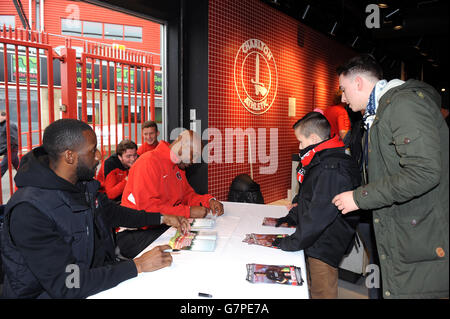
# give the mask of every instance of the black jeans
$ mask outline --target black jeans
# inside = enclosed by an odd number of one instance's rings
[[[379,288],[368,288],[368,295],[369,299],[381,299],[381,273],[380,266],[376,244],[371,215],[373,215],[369,212],[364,213],[365,214],[370,214],[370,218],[365,219],[360,222],[357,228],[358,233],[366,249],[369,256],[369,264],[373,264],[378,266],[379,272]]]
[[[116,238],[117,246],[119,247],[121,255],[129,259],[133,259],[170,227],[164,224],[143,230],[141,229],[135,230],[127,230],[120,232],[116,234]]]

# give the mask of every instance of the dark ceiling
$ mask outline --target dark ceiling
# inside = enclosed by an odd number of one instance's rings
[[[444,88],[449,91],[448,81],[449,75],[448,69],[449,43],[449,0],[388,0],[384,1],[362,0],[259,0],[270,6],[329,36],[361,53],[372,53],[382,65],[387,79],[399,78],[401,73],[401,62],[404,62],[404,69],[407,79],[411,78],[422,79],[439,89]],[[89,2],[106,3],[148,16],[157,16],[162,20],[179,19],[177,7],[183,2],[187,6],[191,0],[84,0]],[[366,19],[373,12],[365,10],[369,4],[378,4],[382,2],[388,6],[380,9],[379,28],[367,28]],[[393,27],[396,22],[401,21],[402,29],[394,31]],[[172,15],[164,16],[169,11]]]
[[[285,13],[307,25],[353,48],[358,52],[372,53],[381,63],[387,78],[400,76],[401,61],[404,61],[406,78],[423,79],[439,89],[445,86],[448,92],[449,20],[449,2],[445,0],[431,0],[427,1],[407,0],[366,1],[361,0],[260,0]],[[379,28],[368,28],[366,24],[367,17],[373,14],[374,10],[365,10],[369,4],[380,4],[384,3],[388,6],[383,8],[379,5],[380,20]],[[398,30],[393,28],[398,22],[403,27]],[[368,18],[372,22],[376,20]]]

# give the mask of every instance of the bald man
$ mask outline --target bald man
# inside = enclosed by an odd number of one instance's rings
[[[130,170],[127,184],[124,190],[122,198],[122,206],[145,209],[147,211],[160,212],[165,214],[196,218],[204,218],[210,210],[213,215],[219,216],[223,214],[223,205],[209,194],[201,195],[197,194],[188,183],[185,174],[185,169],[200,159],[201,155],[201,140],[194,132],[187,130],[182,132],[172,144],[162,141],[158,145],[152,152],[145,153],[138,159]]]

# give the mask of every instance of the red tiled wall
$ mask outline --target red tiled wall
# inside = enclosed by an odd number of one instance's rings
[[[291,162],[291,155],[298,152],[298,143],[292,131],[292,124],[315,107],[325,108],[332,103],[333,97],[338,88],[338,78],[335,71],[338,66],[354,55],[353,51],[338,43],[329,37],[311,29],[292,18],[277,11],[259,0],[209,0],[209,86],[208,127],[219,129],[222,134],[222,163],[208,163],[208,191],[220,200],[226,200],[230,184],[235,176],[242,173],[250,174],[250,165],[248,161],[248,142],[225,146],[225,128],[252,128],[257,132],[259,128],[266,128],[266,154],[270,154],[269,139],[269,128],[278,128],[278,167],[273,175],[260,174],[259,167],[269,165],[257,162],[253,164],[253,176],[255,181],[259,183],[266,203],[287,197],[287,190],[290,186]],[[261,115],[253,115],[243,107],[236,92],[233,73],[235,57],[241,45],[247,40],[252,38],[261,40],[269,47],[276,62],[278,74],[278,90],[273,104],[267,112]],[[226,147],[233,148],[234,152],[244,152],[245,163],[225,163]],[[288,117],[288,97],[296,98],[296,117]],[[299,46],[299,36],[303,42],[303,46]]]

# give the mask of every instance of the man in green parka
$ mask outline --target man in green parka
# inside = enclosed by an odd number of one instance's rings
[[[436,90],[427,84],[416,80],[401,81],[397,79],[389,81],[383,80],[381,68],[371,55],[362,55],[352,59],[338,70],[340,86],[343,92],[342,101],[348,103],[354,112],[362,111],[366,131],[363,140],[363,172],[365,183],[354,190],[336,195],[332,201],[343,214],[359,209],[373,210],[373,223],[381,269],[381,285],[383,298],[449,298],[449,130],[440,111],[440,97]]]

